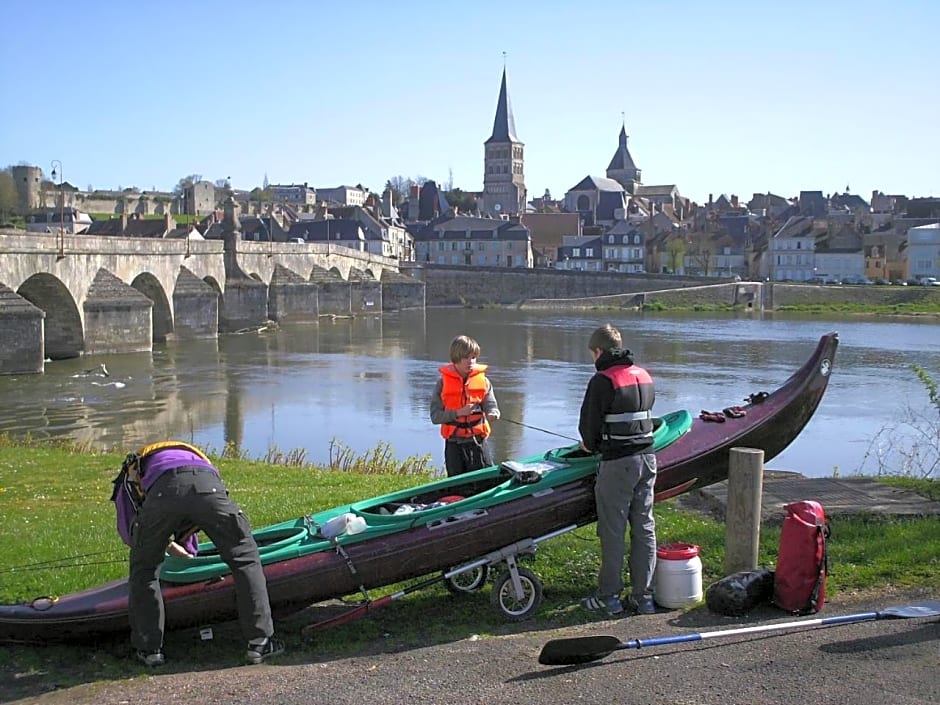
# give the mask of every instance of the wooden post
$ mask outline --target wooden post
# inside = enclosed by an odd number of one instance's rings
[[[729,575],[736,572],[757,569],[758,563],[762,497],[762,487],[764,452],[758,449],[735,447],[730,450],[730,458],[726,518],[726,530],[724,575]]]

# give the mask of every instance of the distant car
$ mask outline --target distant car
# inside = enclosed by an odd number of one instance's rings
[[[889,285],[892,283],[888,280],[883,278],[878,278],[874,280],[874,284],[879,285]]]
[[[303,238],[297,237],[293,238],[289,238],[288,242],[299,244],[304,244],[307,242]]]
[[[902,279],[895,279],[890,281],[892,285],[907,286],[908,282]]]

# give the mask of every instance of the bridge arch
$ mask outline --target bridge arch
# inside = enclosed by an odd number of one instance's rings
[[[172,310],[164,288],[158,279],[152,274],[148,272],[142,272],[135,277],[130,285],[135,289],[145,295],[153,302],[152,317],[152,337],[154,342],[164,342],[169,334],[173,333],[174,327]]]
[[[82,319],[75,300],[66,285],[57,277],[48,273],[37,273],[26,279],[17,290],[17,294],[27,300],[45,313],[44,328],[44,347],[46,355],[49,359],[55,360],[79,357],[84,349],[84,336]]]

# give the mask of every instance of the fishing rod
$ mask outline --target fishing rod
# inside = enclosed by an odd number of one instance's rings
[[[120,562],[125,559],[115,559],[103,561],[97,561],[81,563],[67,563],[68,561],[106,555],[112,555],[121,552],[125,552],[118,549],[110,549],[100,551],[61,557],[21,565],[10,568],[0,568],[0,573],[48,569],[77,566],[91,565]]]
[[[515,424],[529,429],[538,431],[564,439],[580,443],[580,439],[575,438],[535,426],[529,425],[516,420],[500,416],[499,420]]]

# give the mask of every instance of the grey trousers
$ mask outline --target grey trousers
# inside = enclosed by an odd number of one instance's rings
[[[626,550],[625,535],[628,523],[630,528],[630,550],[629,559],[631,594],[634,598],[650,597],[657,550],[653,509],[656,472],[656,456],[650,452],[600,462],[595,487],[595,496],[598,516],[597,531],[601,547],[601,562],[598,579],[598,596],[605,597],[620,594],[624,587],[623,570]]]
[[[164,606],[158,575],[163,562],[165,550],[175,530],[186,524],[195,524],[208,535],[231,570],[236,590],[239,621],[244,636],[249,641],[273,635],[273,624],[265,580],[257,547],[247,518],[230,498],[221,480],[207,468],[183,467],[166,471],[150,489],[132,530],[132,542],[129,561],[129,614],[132,644],[137,650],[154,651],[162,648],[165,622]]]

